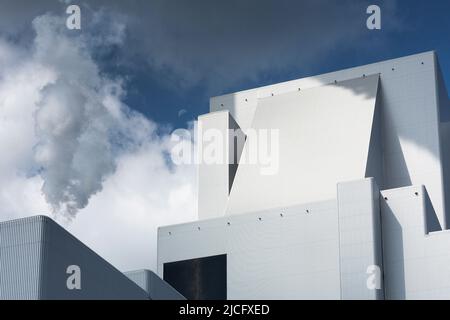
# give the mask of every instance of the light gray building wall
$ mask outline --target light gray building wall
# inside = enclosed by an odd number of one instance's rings
[[[448,112],[444,112],[448,99],[444,91],[445,87],[443,83],[436,54],[432,51],[424,53],[338,71],[311,77],[285,82],[211,98],[210,103],[210,112],[228,111],[244,132],[252,128],[256,119],[282,116],[276,103],[289,95],[299,95],[318,88],[378,74],[380,79],[380,93],[377,98],[380,109],[381,142],[383,179],[376,177],[381,190],[414,185],[423,185],[427,188],[431,201],[442,226],[446,225],[446,202],[449,192],[445,178],[448,174],[444,168],[443,157],[450,138],[440,124],[449,120]],[[270,185],[259,182],[254,185],[254,192],[258,195],[258,190],[264,188],[272,194],[273,202],[283,202],[283,192],[289,189],[289,183],[283,188],[270,189]],[[199,193],[199,201],[205,202],[209,199],[213,202],[215,189],[204,187],[205,192]],[[236,212],[233,198],[242,198],[242,193],[233,194],[234,186],[229,197],[227,212]],[[246,210],[238,209],[242,213],[250,211],[257,205],[259,200],[248,198]],[[350,130],[358,121],[354,121],[354,114],[347,113],[348,121],[346,127]],[[239,182],[241,175],[246,175],[248,170],[241,172],[239,167],[235,179],[240,185],[249,181]],[[273,102],[270,112],[260,106]],[[355,96],[362,95],[368,91],[361,92],[354,89]],[[302,148],[298,148],[298,157],[302,156]],[[208,180],[203,181],[199,179],[199,184],[208,184]],[[200,166],[199,170],[207,170],[206,166]],[[323,190],[329,190],[330,185],[326,185]],[[334,104],[335,100],[330,98],[329,103]],[[336,109],[342,109],[342,105],[336,105]],[[307,118],[309,114],[300,115]],[[237,184],[236,190],[242,188]],[[369,177],[364,175],[358,178]],[[308,202],[306,198],[302,202]]]
[[[246,160],[256,155],[256,161],[245,161],[241,158],[229,197],[226,214],[230,215],[313,202],[325,201],[336,198],[336,183],[364,178],[367,171],[369,149],[372,133],[376,131],[373,126],[379,85],[379,75],[375,74],[331,84],[259,99],[258,106],[252,123],[251,132],[256,132],[256,137],[249,132],[243,151]],[[268,158],[262,156],[266,139],[271,149]],[[271,133],[269,137],[263,133]]]
[[[211,153],[208,149],[208,145],[198,144],[197,154],[201,162],[209,163],[205,166],[202,166],[198,172],[198,192],[204,194],[208,194],[212,197],[200,197],[198,200],[198,215],[200,219],[219,217],[225,214],[229,194],[238,166],[238,160],[241,154],[245,140],[245,136],[229,112],[225,110],[211,113],[198,117],[198,134],[200,141],[210,141],[218,137],[222,139],[220,147],[215,151],[222,160],[217,163],[212,163],[208,156],[211,157]]]
[[[379,204],[380,193],[377,184],[373,178],[338,184],[337,198],[339,223],[338,227],[339,241],[341,299],[384,299],[383,276],[382,237],[380,205]]]
[[[317,298],[340,299],[339,254],[339,243],[337,206],[335,201],[328,201],[266,211],[198,221],[197,222],[158,228],[158,276],[170,282],[164,274],[165,265],[172,262],[222,255],[226,255],[226,273],[227,299],[312,299]],[[202,280],[191,276],[192,281],[189,286],[197,286]],[[222,278],[217,276],[217,281]]]
[[[343,298],[378,299],[383,297],[382,288],[374,290],[367,288],[367,266],[378,265],[382,270],[380,234],[379,192],[373,179],[366,179],[359,181],[339,184],[338,199],[290,207],[231,216],[160,228],[158,234],[158,275],[167,280],[163,269],[167,263],[220,255],[226,255],[227,299],[339,299]],[[192,277],[189,285],[195,286],[202,282],[201,278]]]
[[[395,189],[382,191],[381,207],[382,217],[383,247],[386,294],[386,299],[450,299],[450,274],[449,270],[450,260],[450,230],[439,231],[440,227],[430,201],[425,186],[411,186]]]

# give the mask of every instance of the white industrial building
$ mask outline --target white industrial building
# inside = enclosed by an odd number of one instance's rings
[[[199,190],[198,207],[199,220],[185,224],[160,227],[158,235],[158,274],[188,299],[214,298],[245,299],[413,299],[450,298],[450,172],[450,105],[436,54],[428,52],[411,56],[215,97],[210,100],[210,113],[199,117],[199,131],[211,129],[222,132],[224,137],[223,149],[225,162],[219,163],[200,163],[198,169]],[[251,133],[260,130],[277,132],[271,146],[276,164],[270,173],[265,172],[269,163],[244,161],[244,155],[251,154],[256,137]],[[200,139],[199,152],[208,148],[209,140]]]

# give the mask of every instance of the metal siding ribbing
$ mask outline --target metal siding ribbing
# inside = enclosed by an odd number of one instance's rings
[[[148,274],[147,270],[136,270],[138,271],[134,271],[126,272],[125,274],[128,278],[134,282],[147,292],[149,292],[150,287],[149,284]]]
[[[41,255],[42,257],[42,241],[44,237],[44,232],[43,217],[39,216],[23,219],[10,221],[0,224],[0,299],[39,299],[41,295],[40,280],[42,272]]]

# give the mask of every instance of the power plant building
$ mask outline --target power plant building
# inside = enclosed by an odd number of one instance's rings
[[[238,163],[199,163],[199,220],[191,223],[160,227],[158,237],[158,274],[187,298],[264,299],[450,299],[450,232],[450,104],[436,54],[432,51],[411,56],[215,97],[210,100],[210,112],[199,119],[199,137],[212,127],[223,133],[225,159],[238,159]],[[270,161],[248,161],[260,132],[274,132],[274,138],[267,143],[274,153]],[[210,140],[200,138],[200,151],[209,149]],[[182,270],[191,270],[197,277],[191,277]],[[211,278],[212,273],[216,281],[203,281]]]

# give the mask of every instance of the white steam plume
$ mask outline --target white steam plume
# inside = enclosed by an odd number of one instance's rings
[[[81,33],[70,33],[65,27],[65,20],[51,15],[45,15],[35,19],[33,24],[36,35],[30,47],[19,46],[0,36],[0,221],[33,215],[50,213],[61,222],[72,221],[65,225],[75,236],[121,270],[148,268],[155,270],[156,258],[156,235],[158,226],[184,222],[195,219],[195,169],[191,166],[171,166],[167,164],[167,155],[171,150],[170,135],[161,133],[159,125],[124,104],[125,84],[120,78],[111,79],[103,74],[91,55],[95,48],[119,43],[123,37],[124,27],[102,25],[102,30],[95,29],[96,34],[92,37],[86,29]]]
[[[86,207],[91,196],[101,190],[104,179],[115,170],[115,159],[121,152],[128,151],[151,137],[154,128],[138,114],[132,112],[120,102],[123,91],[120,81],[112,80],[100,75],[98,68],[86,51],[88,37],[66,37],[62,19],[50,16],[42,16],[33,21],[37,33],[34,56],[35,62],[53,71],[56,77],[41,90],[41,99],[37,104],[35,115],[35,124],[37,143],[35,150],[35,159],[44,182],[42,191],[54,214],[59,214],[69,219],[74,218],[78,210]],[[140,126],[134,129],[131,125],[136,122],[140,122]],[[139,134],[130,131],[139,130]]]

